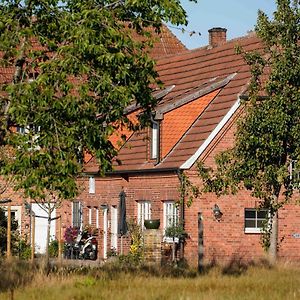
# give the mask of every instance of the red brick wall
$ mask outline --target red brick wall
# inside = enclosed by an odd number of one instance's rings
[[[214,194],[204,194],[193,202],[191,207],[185,209],[185,229],[189,235],[185,249],[185,256],[190,264],[197,264],[198,258],[198,214],[201,213],[203,217],[204,241],[204,262],[215,261],[231,261],[232,259],[255,260],[263,257],[264,253],[260,244],[260,234],[249,234],[244,232],[244,209],[258,207],[258,200],[251,197],[247,191],[243,190],[236,195],[228,195],[217,198]],[[96,225],[95,207],[99,207],[99,222],[100,226],[98,234],[99,248],[99,256],[102,257],[103,251],[103,213],[100,208],[101,204],[107,204],[109,208],[108,215],[108,222],[111,217],[111,204],[118,207],[119,195],[123,188],[126,194],[127,219],[137,218],[137,200],[149,200],[152,204],[152,218],[160,218],[163,229],[163,200],[179,200],[179,181],[176,172],[143,174],[139,173],[129,175],[126,179],[119,176],[113,176],[104,178],[96,177],[96,187],[95,194],[89,194],[88,187],[88,177],[79,179],[81,192],[77,199],[84,203],[83,215],[85,225],[88,221],[88,208],[92,207],[92,226]],[[300,261],[300,207],[292,203],[284,206],[279,213],[279,257],[284,259]],[[235,128],[229,124],[218,136],[213,143],[200,158],[208,166],[214,167],[214,158],[217,153],[233,145]],[[72,208],[70,201],[64,201],[62,208],[57,210],[57,215],[62,215],[63,232],[72,222]],[[2,198],[9,197],[14,201],[13,205],[24,205],[21,195],[10,190]],[[29,233],[28,225],[30,221],[23,206],[22,213],[22,234]],[[219,222],[215,220],[212,210],[214,204],[218,204],[223,214],[222,218]],[[194,184],[199,184],[200,181],[195,172],[195,166],[186,173]],[[129,238],[124,238],[124,253],[128,252],[130,242]],[[108,227],[108,241],[107,248],[110,249],[110,227]],[[120,253],[120,238],[118,238],[118,250]]]
[[[134,219],[136,222],[137,216],[137,201],[142,200],[147,200],[151,201],[151,218],[159,218],[161,221],[161,230],[163,227],[163,201],[168,200],[179,200],[178,182],[178,177],[176,173],[152,173],[150,174],[141,174],[131,175],[124,179],[122,177],[116,176],[103,178],[97,177],[95,194],[89,194],[88,185],[88,179],[81,179],[82,192],[78,199],[84,202],[83,212],[85,225],[88,221],[88,206],[95,207],[100,207],[101,204],[108,204],[108,220],[110,223],[111,215],[111,205],[119,206],[119,195],[123,188],[126,194],[126,204],[127,220]],[[100,228],[98,239],[99,245],[99,254],[100,258],[103,257],[103,215],[100,209],[100,214],[99,218]],[[125,254],[128,252],[130,244],[130,239],[126,236],[123,240],[123,249]],[[111,246],[110,243],[110,225],[108,231],[108,252]],[[93,212],[92,219],[92,224],[95,225],[96,221],[96,217]],[[119,236],[118,241],[118,251],[120,254],[121,240]]]
[[[204,262],[218,261],[227,262],[236,259],[247,260],[245,261],[257,260],[266,256],[260,243],[260,234],[250,234],[244,232],[244,208],[254,208],[259,206],[259,200],[250,196],[249,192],[245,190],[241,190],[238,194],[222,196],[218,198],[213,193],[204,194],[193,202],[191,208],[186,209],[185,214],[186,229],[190,235],[185,250],[185,256],[189,262],[195,264],[197,263],[198,243],[198,213],[201,212],[203,216],[204,244]],[[286,260],[295,260],[300,261],[300,205],[291,204],[296,201],[294,199],[289,205],[285,205],[279,212],[279,258]],[[215,167],[214,158],[216,154],[232,146],[234,142],[234,137],[235,127],[232,122],[218,136],[214,144],[209,147],[201,158],[206,166]],[[219,222],[215,220],[212,210],[214,204],[218,204],[223,214],[222,218]],[[192,182],[199,185],[199,179],[196,174],[195,166],[187,172]]]

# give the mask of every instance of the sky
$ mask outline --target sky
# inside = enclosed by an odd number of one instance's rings
[[[189,23],[187,27],[178,26],[178,29],[169,27],[172,31],[188,49],[198,48],[208,44],[208,29],[215,27],[222,27],[227,28],[227,40],[246,35],[249,30],[253,30],[257,19],[257,13],[259,9],[265,12],[271,19],[276,8],[276,0],[198,0],[198,3],[191,2],[188,0],[181,0],[181,3],[187,13]],[[198,32],[191,36],[190,36],[189,32],[193,31]],[[184,33],[179,29],[181,28],[187,29],[185,33]],[[200,37],[197,33],[200,32]]]

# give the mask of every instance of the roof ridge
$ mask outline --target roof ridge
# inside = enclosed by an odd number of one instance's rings
[[[259,42],[259,38],[255,35],[248,35],[246,36],[245,36],[229,40],[225,43],[221,45],[212,48],[208,48],[208,46],[204,46],[199,48],[191,49],[175,54],[171,54],[167,56],[161,57],[161,58],[157,60],[157,65],[164,65],[167,63],[162,63],[160,62],[166,61],[172,57],[177,58],[177,64],[179,61],[183,61],[187,58],[184,57],[189,54],[193,55],[193,58],[206,57],[211,54],[215,54],[223,51],[227,49],[228,50],[233,48],[227,48],[231,45],[235,43],[240,41],[244,41],[252,39],[256,39],[251,43],[246,45],[251,45]],[[194,55],[198,52],[198,53],[202,55]]]

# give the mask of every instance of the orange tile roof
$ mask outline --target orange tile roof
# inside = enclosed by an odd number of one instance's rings
[[[129,129],[128,126],[124,125],[122,125],[119,129],[115,131],[111,137],[109,139],[110,141],[116,149],[120,149],[121,147],[124,143],[124,137],[126,140],[132,135],[133,131],[134,130]],[[138,110],[132,113],[127,116],[130,121],[133,125],[137,125],[138,123],[138,115],[141,111],[142,110]]]
[[[227,113],[236,102],[239,96],[245,92],[251,75],[248,67],[241,55],[236,55],[235,46],[240,45],[246,51],[250,51],[262,49],[262,44],[256,36],[251,35],[232,40],[214,48],[204,47],[193,50],[188,50],[176,55],[163,57],[157,61],[157,70],[163,83],[167,86],[176,86],[159,102],[157,110],[163,112],[164,117],[160,143],[163,156],[159,163],[148,160],[149,142],[146,131],[134,133],[119,153],[118,159],[123,164],[115,166],[115,171],[129,171],[153,169],[159,170],[163,169],[178,168],[192,156],[205,141]],[[183,105],[188,108],[177,108],[173,111],[162,109],[167,106],[171,107],[186,98],[192,97],[200,87],[212,86],[226,78],[231,79],[222,86],[217,87],[204,95],[197,98],[192,102],[187,102]],[[202,98],[207,100],[205,107],[199,108],[199,112],[194,112],[194,105]],[[183,117],[187,119],[182,121]],[[214,96],[211,94],[215,91]]]
[[[161,136],[162,140],[161,153],[162,158],[166,156],[169,152],[180,139],[197,118],[204,110],[212,100],[219,93],[220,89],[214,91],[207,95],[201,97],[189,103],[171,111],[165,114],[162,122],[161,129]]]
[[[163,24],[161,28],[161,32],[157,33],[155,32],[153,27],[149,27],[147,30],[151,32],[153,35],[154,40],[153,44],[153,48],[149,50],[150,56],[155,59],[158,59],[165,56],[181,53],[187,50],[187,49],[175,35],[169,30],[167,26]],[[131,34],[133,39],[141,41],[145,39],[139,35],[135,32],[133,31]]]

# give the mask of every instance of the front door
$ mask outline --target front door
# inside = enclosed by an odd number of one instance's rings
[[[48,215],[46,211],[36,203],[32,203],[32,209],[36,216],[35,221],[35,228],[32,230],[35,230],[35,253],[44,254],[46,251],[47,233],[48,219]],[[54,219],[51,223],[50,230],[50,240],[55,238],[55,225],[56,221]],[[51,218],[55,218],[56,214],[55,208],[51,215]]]
[[[111,249],[116,252],[117,252],[118,234],[118,217],[117,212],[118,210],[116,206],[112,206],[111,209]]]

